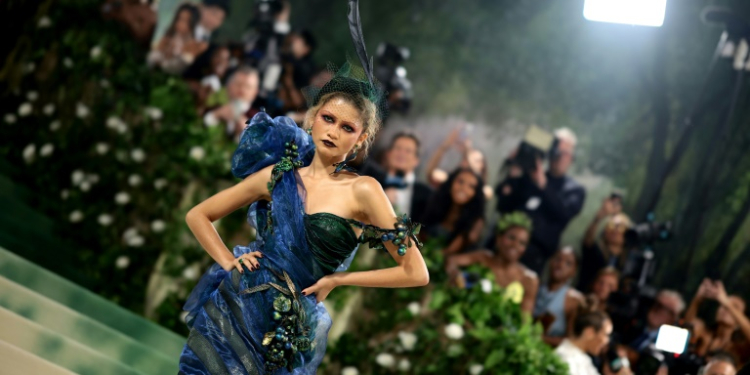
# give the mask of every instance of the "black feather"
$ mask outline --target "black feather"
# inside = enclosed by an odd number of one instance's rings
[[[372,60],[368,58],[363,34],[361,26],[361,22],[358,5],[358,0],[348,0],[349,8],[348,17],[349,29],[355,49],[368,80],[371,85],[374,85],[373,72],[373,65]]]

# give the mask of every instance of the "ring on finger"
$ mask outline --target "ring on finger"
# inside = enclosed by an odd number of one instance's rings
[[[243,259],[241,258],[239,258],[238,261],[240,264],[243,263]]]

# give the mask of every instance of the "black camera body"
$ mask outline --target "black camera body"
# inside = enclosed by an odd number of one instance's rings
[[[389,110],[405,113],[409,110],[413,97],[412,83],[407,77],[407,70],[402,64],[409,59],[410,53],[409,49],[405,47],[399,47],[392,44],[383,42],[379,44],[376,54],[377,63],[374,69],[374,74],[378,81],[384,84],[385,89],[388,93],[388,98]]]
[[[533,124],[527,131],[523,139],[518,147],[514,157],[506,160],[505,166],[509,166],[514,165],[520,167],[525,174],[530,174],[536,170],[538,161],[542,161],[548,158],[553,159],[557,157],[558,151],[558,141],[553,134],[542,129]]]
[[[387,176],[384,181],[382,185],[384,189],[390,188],[403,189],[407,187],[405,180],[405,172],[401,170],[397,170],[393,176]]]

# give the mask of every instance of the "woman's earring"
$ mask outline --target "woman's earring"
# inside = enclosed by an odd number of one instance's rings
[[[311,127],[307,129],[306,130],[307,134],[312,135],[312,127]]]

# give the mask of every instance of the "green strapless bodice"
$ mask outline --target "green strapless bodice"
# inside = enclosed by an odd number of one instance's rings
[[[316,213],[309,215],[305,214],[304,221],[306,236],[310,249],[321,267],[328,273],[333,273],[337,268],[352,252],[356,247],[358,243],[358,239],[352,228],[352,224],[349,220],[330,213]]]

